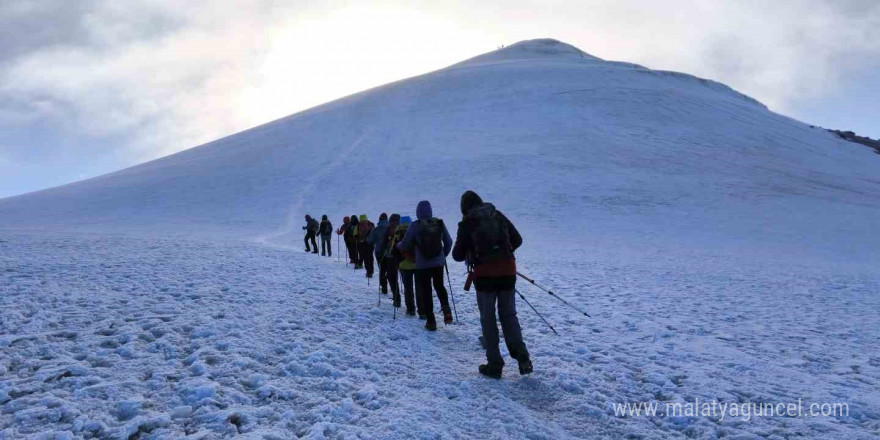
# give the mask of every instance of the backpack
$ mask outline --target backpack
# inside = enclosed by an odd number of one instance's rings
[[[318,233],[319,229],[319,223],[314,219],[310,219],[309,223],[308,224],[308,230],[309,230],[315,233]]]
[[[394,243],[395,231],[390,227],[386,230],[386,235],[384,238],[384,251],[382,257],[386,258],[391,256],[392,250],[391,248]]]
[[[467,214],[466,219],[470,227],[470,235],[472,246],[473,264],[482,264],[499,260],[512,258],[513,254],[511,246],[507,223],[491,203],[484,203],[483,205],[473,208]]]
[[[366,240],[373,228],[373,224],[367,220],[358,223],[358,241],[362,242],[366,241]]]
[[[434,258],[442,254],[443,250],[443,223],[441,219],[434,218],[423,220],[419,220],[419,228],[416,240],[419,249],[423,257],[429,259]]]

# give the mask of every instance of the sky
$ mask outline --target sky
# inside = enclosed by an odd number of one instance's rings
[[[469,2],[454,0],[390,2],[246,0],[1,0],[0,13],[0,199],[100,175],[186,149],[378,85],[435,70],[518,41],[536,38],[556,38],[600,58],[632,62],[656,69],[679,71],[720,81],[763,102],[773,110],[813,124],[880,138],[880,4],[877,0],[666,0],[566,0]]]

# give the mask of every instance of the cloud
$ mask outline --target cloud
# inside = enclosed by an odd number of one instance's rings
[[[464,1],[388,3],[367,7],[344,2],[214,1],[126,0],[6,0],[0,4],[0,129],[16,126],[18,132],[49,127],[61,138],[76,138],[76,143],[47,142],[40,149],[75,148],[85,157],[116,155],[123,166],[176,151],[363,89],[444,66],[518,40],[554,36],[602,58],[636,62],[652,68],[683,71],[724,82],[784,112],[804,98],[821,99],[880,53],[876,30],[880,25],[880,4],[875,1],[792,0],[644,1],[629,0],[555,1],[514,0],[500,5],[477,5]],[[32,138],[10,140],[0,137],[0,142],[26,145]],[[14,159],[23,154],[21,148],[2,152]]]

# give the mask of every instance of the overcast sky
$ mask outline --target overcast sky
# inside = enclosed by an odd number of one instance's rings
[[[651,68],[680,71],[720,81],[767,104],[773,110],[813,124],[852,130],[878,138],[880,129],[880,1],[874,0],[609,0],[469,2],[450,0],[415,2],[382,2],[382,6],[365,6],[360,2],[253,0],[0,0],[0,198],[96,176],[187,148],[383,83],[431,71],[520,40],[548,37],[564,41],[601,58],[639,63]]]

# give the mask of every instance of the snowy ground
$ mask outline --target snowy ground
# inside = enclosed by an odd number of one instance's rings
[[[772,264],[728,257],[616,259],[609,255],[584,261],[562,254],[533,263],[520,261],[533,277],[590,311],[592,320],[579,315],[522,282],[519,287],[562,335],[555,337],[523,302],[518,303],[526,340],[533,352],[536,372],[520,378],[512,361],[500,382],[483,378],[475,372],[482,356],[474,297],[461,291],[460,269],[452,268],[460,323],[428,334],[417,319],[392,314],[390,302],[345,264],[304,254],[297,243],[267,245],[239,241],[215,242],[128,236],[44,234],[40,236],[3,232],[0,241],[0,438],[220,438],[241,434],[246,438],[546,438],[876,438],[880,433],[880,328],[878,322],[880,276],[862,267]],[[625,402],[691,401],[695,399],[734,402],[846,402],[850,409],[849,417],[717,419],[705,417],[616,417],[612,405]]]

